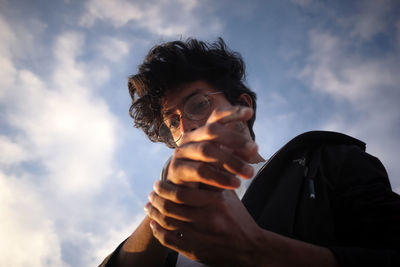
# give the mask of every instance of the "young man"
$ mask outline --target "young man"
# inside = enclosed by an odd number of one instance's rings
[[[133,101],[130,112],[135,121],[135,126],[141,128],[151,140],[163,142],[175,150],[173,155],[164,168],[161,181],[156,181],[145,208],[147,216],[135,231],[103,262],[102,266],[205,266],[272,266],[400,266],[400,197],[391,191],[390,184],[385,171],[379,160],[365,153],[365,143],[342,134],[329,132],[310,132],[296,137],[275,154],[267,163],[258,152],[252,127],[255,119],[256,95],[244,85],[244,64],[239,54],[230,51],[221,39],[211,45],[192,39],[185,42],[180,41],[165,43],[152,49],[139,69],[139,73],[129,78],[129,90]]]

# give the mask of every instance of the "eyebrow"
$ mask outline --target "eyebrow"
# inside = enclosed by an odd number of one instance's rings
[[[184,103],[193,96],[199,93],[201,91],[205,89],[200,88],[196,88],[192,93],[187,96],[176,106],[167,110],[164,112],[163,113],[164,117],[165,116],[169,115],[174,113],[173,112],[177,107],[178,106],[182,104],[183,103]]]

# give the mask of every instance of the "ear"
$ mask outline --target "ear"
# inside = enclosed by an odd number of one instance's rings
[[[238,99],[238,102],[240,105],[252,108],[252,101],[253,103],[251,96],[246,93],[244,93],[240,95]]]

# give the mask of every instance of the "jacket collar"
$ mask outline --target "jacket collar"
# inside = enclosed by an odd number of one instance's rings
[[[295,158],[306,157],[309,152],[325,144],[332,144],[357,145],[360,149],[365,150],[366,144],[361,141],[347,135],[339,133],[326,131],[310,131],[302,134],[294,138],[274,154],[261,169],[246,192],[242,200],[243,203],[257,223],[263,228],[289,236],[293,236],[293,228],[299,196],[304,180],[304,167],[299,164],[291,164]]]

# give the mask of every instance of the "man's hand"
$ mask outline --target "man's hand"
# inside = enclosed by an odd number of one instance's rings
[[[165,181],[157,181],[154,186],[154,190],[149,196],[150,202],[146,206],[146,211],[149,217],[153,220],[150,225],[156,238],[165,246],[177,251],[189,258],[195,260],[215,266],[249,266],[254,264],[260,247],[265,245],[260,242],[263,230],[258,227],[234,192],[230,190],[214,191],[181,186]]]
[[[229,258],[234,262],[248,263],[252,258],[257,240],[261,230],[256,224],[233,191],[222,189],[232,189],[238,187],[240,183],[238,176],[245,178],[252,177],[254,170],[247,162],[251,158],[257,154],[257,146],[246,131],[247,127],[247,120],[251,118],[254,110],[241,106],[237,106],[230,109],[214,111],[203,126],[184,134],[179,146],[175,150],[168,169],[167,176],[168,181],[159,182],[155,183],[155,191],[150,194],[150,202],[146,206],[146,212],[152,220],[151,225],[154,236],[165,246],[176,250],[192,259],[216,265],[226,264]],[[205,184],[221,190],[208,190],[197,188],[196,184]],[[176,233],[183,233],[182,238]]]
[[[251,108],[240,106],[236,106],[228,110],[215,110],[210,116],[205,125],[191,132],[187,132],[183,136],[179,146],[175,150],[168,168],[167,179],[176,184],[181,184],[189,182],[198,182],[219,188],[226,189],[232,189],[239,186],[240,182],[236,175],[245,178],[250,178],[253,174],[253,168],[246,162],[257,153],[257,146],[243,130],[246,125],[247,120],[251,118],[254,112]]]
[[[334,256],[329,249],[282,236],[260,228],[249,214],[234,192],[230,190],[215,191],[176,185],[167,181],[157,181],[154,186],[154,190],[149,196],[150,201],[145,208],[146,212],[151,220],[150,224],[154,237],[158,239],[162,245],[170,248],[182,254],[191,259],[214,266],[330,266],[338,266]]]
[[[214,112],[204,126],[185,134],[180,145],[175,151],[168,169],[168,180],[155,182],[154,190],[149,196],[150,202],[146,204],[145,209],[147,214],[151,220],[150,226],[154,236],[161,244],[174,250],[192,259],[214,266],[335,266],[335,261],[333,255],[328,249],[316,246],[282,236],[263,229],[258,226],[236,195],[234,191],[225,189],[232,189],[239,186],[239,180],[236,176],[247,178],[252,177],[253,171],[247,171],[249,159],[257,154],[257,147],[251,139],[240,131],[240,124],[246,122],[252,115],[252,109],[241,107],[235,107],[234,109]],[[196,186],[199,182],[221,190],[212,190]]]
[[[150,202],[146,206],[146,211],[152,220],[151,226],[155,237],[164,245],[178,251],[190,258],[219,265],[223,262],[215,262],[216,259],[225,260],[234,254],[242,258],[239,262],[250,260],[256,239],[261,229],[257,226],[234,192],[226,189],[232,189],[238,187],[240,183],[238,176],[245,178],[252,177],[254,170],[248,163],[249,159],[257,155],[257,147],[247,131],[247,121],[253,116],[253,109],[241,106],[236,106],[229,109],[214,111],[203,126],[192,131],[184,134],[178,148],[176,148],[168,168],[167,176],[168,182],[155,183],[155,192],[150,193]],[[198,189],[198,184],[211,186],[213,190],[204,190],[202,186]],[[184,233],[184,238],[179,237],[176,233]]]

